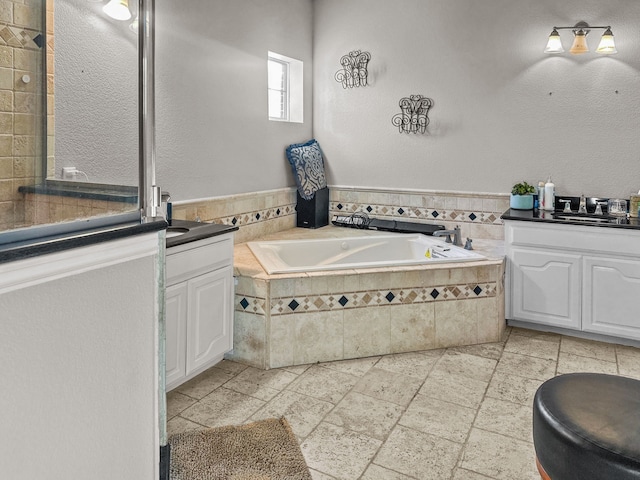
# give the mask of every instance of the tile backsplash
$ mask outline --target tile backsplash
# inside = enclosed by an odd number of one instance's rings
[[[365,214],[370,217],[433,224],[443,224],[447,229],[460,225],[463,238],[503,239],[503,224],[500,215],[509,208],[509,195],[463,192],[427,191],[407,191],[337,186],[330,187],[329,215]],[[238,226],[239,230],[235,236],[236,243],[243,243],[265,235],[294,227],[296,223],[296,190],[292,187],[282,189],[174,203],[172,216],[177,219],[211,222]]]

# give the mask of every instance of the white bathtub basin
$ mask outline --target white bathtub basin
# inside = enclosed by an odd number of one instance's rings
[[[381,234],[357,237],[299,240],[258,241],[248,243],[249,247],[268,274],[295,272],[388,267],[448,262],[476,261],[487,259],[483,255],[446,243],[442,240],[419,234]]]

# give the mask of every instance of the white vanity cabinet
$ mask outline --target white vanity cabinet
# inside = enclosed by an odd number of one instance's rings
[[[223,354],[232,349],[233,307],[233,234],[229,233],[172,247],[166,250],[166,286],[165,297],[166,339],[165,358],[166,386],[167,392],[223,359]]]
[[[636,340],[640,340],[640,311],[637,306],[640,295],[640,230],[633,229],[505,220],[505,248],[507,259],[506,300],[507,319]]]

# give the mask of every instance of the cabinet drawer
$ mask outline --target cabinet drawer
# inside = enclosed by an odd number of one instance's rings
[[[512,245],[529,246],[540,248],[547,247],[553,249],[565,249],[570,251],[595,252],[602,254],[631,255],[636,256],[640,255],[640,230],[574,225],[559,225],[537,222],[507,222],[505,224],[505,240],[508,246]]]
[[[179,251],[174,253],[169,249],[166,256],[166,281],[167,285],[171,285],[195,276],[232,264],[233,254],[233,242],[231,237],[221,237],[217,241],[210,239],[189,243],[187,249],[183,248]]]

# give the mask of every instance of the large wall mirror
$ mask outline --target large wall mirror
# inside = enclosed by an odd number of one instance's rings
[[[0,85],[0,100],[13,96],[13,105],[0,101],[0,109],[13,115],[12,129],[0,132],[0,232],[43,224],[54,224],[140,211],[138,192],[140,181],[140,95],[138,15],[146,3],[141,0],[12,0],[13,20],[3,30],[12,34],[7,43],[13,58],[13,85]]]

